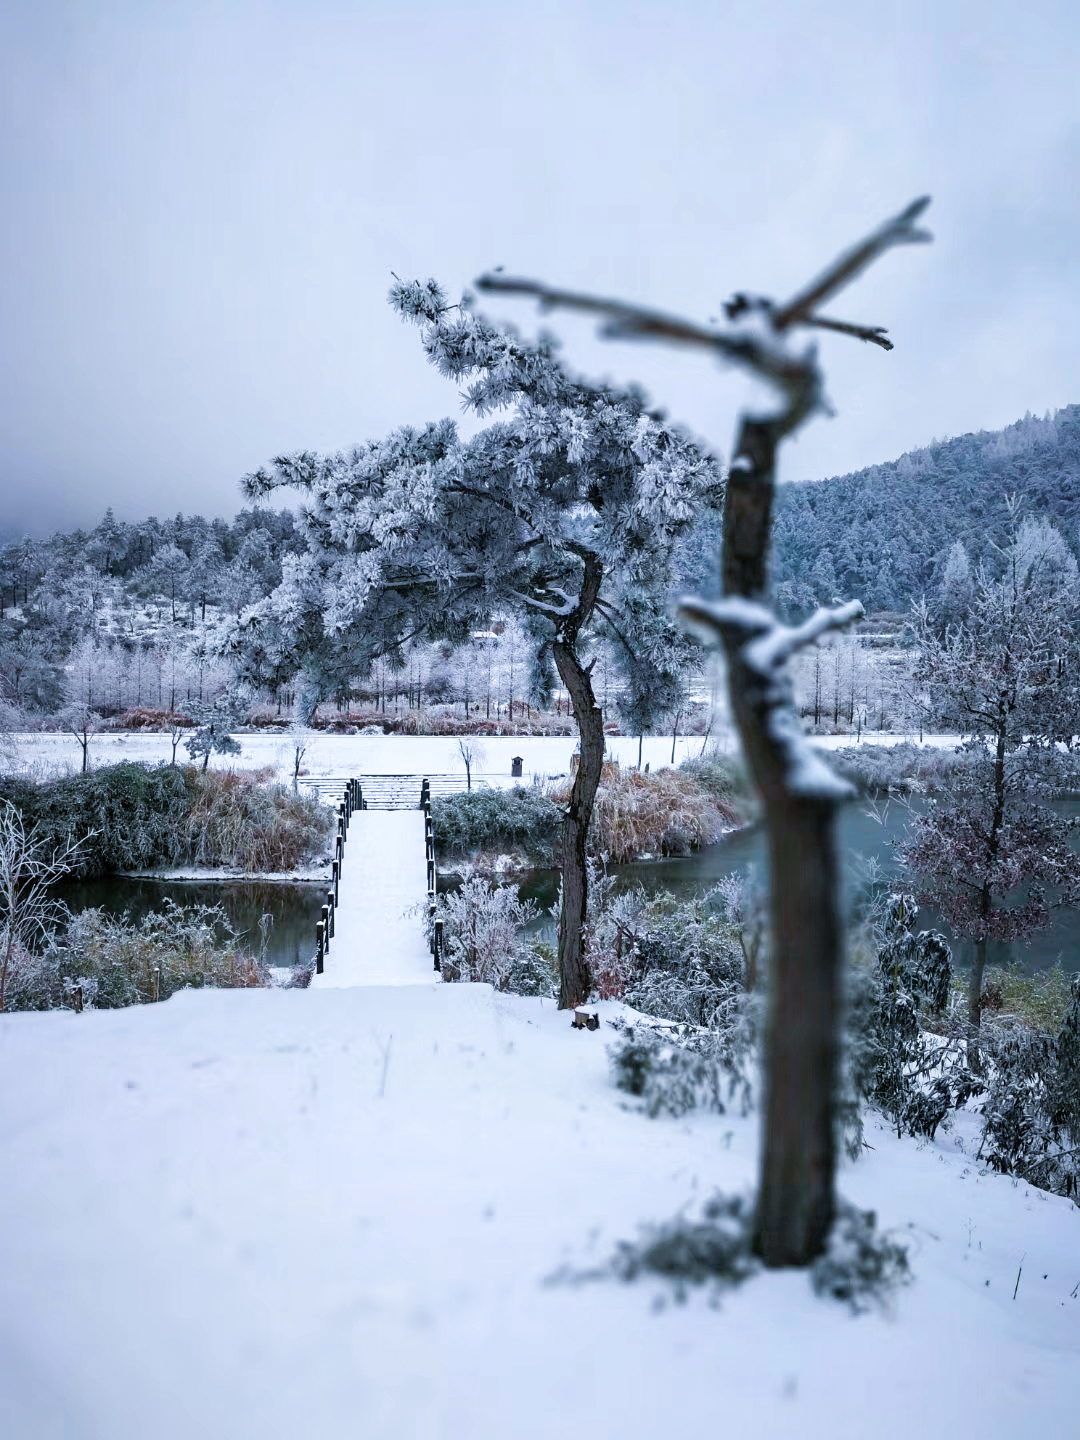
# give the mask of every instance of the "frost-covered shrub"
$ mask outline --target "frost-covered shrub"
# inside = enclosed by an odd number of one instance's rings
[[[740,821],[734,802],[704,785],[690,770],[665,768],[648,774],[607,764],[597,793],[589,828],[588,843],[591,854],[605,856],[610,863],[625,863],[645,854],[685,854],[717,839],[723,831]],[[553,800],[565,805],[569,798],[569,784],[555,790]]]
[[[728,1087],[721,1063],[712,1055],[699,1053],[680,1044],[677,1035],[668,1035],[638,1025],[628,1028],[616,1043],[608,1048],[615,1086],[642,1101],[643,1111],[651,1117],[666,1114],[677,1117],[697,1108],[725,1113],[724,1092]]]
[[[249,872],[279,872],[293,869],[309,857],[321,854],[327,845],[332,819],[331,812],[313,797],[293,790],[290,786],[268,782],[269,771],[195,771],[189,768],[185,773],[191,801],[185,827],[187,842],[185,858],[192,864],[203,866],[227,866]]]
[[[499,847],[519,846],[534,856],[549,856],[560,815],[558,808],[548,796],[533,787],[517,786],[507,790],[475,790],[446,797],[435,797],[432,802],[432,818],[436,844],[441,855],[466,855],[479,850],[489,850]]]
[[[838,1107],[849,1154],[856,1155],[861,1145],[860,1101],[873,1105],[895,1125],[898,1132],[932,1138],[948,1113],[969,1098],[976,1087],[967,1068],[963,1045],[952,1035],[941,1036],[925,1028],[924,1013],[940,1013],[948,1001],[951,976],[951,950],[938,932],[914,932],[918,906],[910,895],[890,895],[884,907],[876,964],[868,971],[854,971],[849,978],[845,1077],[848,1088]]]
[[[637,1242],[621,1241],[606,1268],[574,1278],[600,1279],[610,1275],[628,1282],[653,1277],[672,1282],[676,1300],[685,1299],[688,1285],[711,1285],[718,1290],[738,1284],[760,1271],[761,1263],[753,1251],[754,1216],[751,1204],[744,1197],[716,1194],[703,1205],[697,1220],[681,1213],[669,1221],[644,1227]],[[898,1288],[910,1281],[906,1248],[877,1229],[874,1215],[841,1202],[823,1254],[811,1265],[810,1278],[814,1293],[843,1301],[857,1314],[876,1306],[886,1307]]]
[[[175,767],[128,762],[38,784],[14,777],[0,781],[0,798],[7,798],[20,810],[26,828],[34,827],[53,849],[60,849],[70,839],[85,838],[73,866],[73,874],[87,876],[180,863],[186,856],[187,822],[192,797],[184,773]]]
[[[738,754],[723,754],[715,750],[701,756],[687,758],[678,768],[680,773],[692,777],[698,785],[717,801],[722,803],[734,813],[742,813],[752,797],[752,787],[743,761]]]
[[[665,891],[648,900],[641,890],[610,898],[601,882],[589,886],[598,903],[590,908],[587,931],[587,957],[601,998],[620,998],[642,1012],[693,1026],[723,1026],[744,985],[744,961],[735,926],[728,920],[720,892],[713,890],[696,900],[681,902]]]
[[[28,829],[35,825],[40,836],[56,850],[72,839],[83,839],[72,873],[85,876],[190,864],[233,867],[251,872],[288,870],[325,848],[331,822],[329,812],[313,798],[266,781],[272,772],[197,771],[193,768],[129,762],[39,784],[14,777],[0,781],[0,799],[11,799]]]
[[[1070,1007],[1057,1037],[1011,1025],[983,1025],[980,1040],[981,1055],[989,1073],[987,1093],[981,1107],[984,1127],[979,1154],[994,1170],[1019,1176],[1036,1186],[1080,1199],[1080,977],[1074,977]]]
[[[760,1262],[751,1254],[750,1239],[752,1218],[749,1204],[741,1197],[731,1197],[717,1194],[705,1203],[698,1221],[680,1215],[669,1221],[644,1228],[638,1242],[620,1242],[610,1264],[611,1274],[627,1282],[654,1275],[674,1282],[678,1299],[684,1297],[686,1284],[700,1285],[709,1282],[722,1286],[739,1284],[760,1268]]]
[[[876,1306],[886,1306],[896,1290],[911,1280],[906,1248],[878,1231],[874,1214],[840,1201],[825,1251],[811,1266],[811,1282],[815,1292],[847,1303],[856,1314]]]
[[[113,917],[98,909],[87,909],[72,918],[64,936],[26,966],[8,1000],[12,1009],[44,1009],[68,1005],[77,1008],[113,1008],[165,999],[181,988],[209,986],[243,988],[269,985],[269,974],[257,958],[240,947],[238,936],[221,907],[200,905],[185,907],[166,899],[160,912],[150,913],[136,923],[124,917]]]
[[[515,888],[494,886],[487,880],[470,874],[459,889],[438,898],[438,913],[443,922],[443,980],[490,983],[499,990],[532,995],[554,995],[556,988],[556,976],[551,949],[526,937],[525,928],[539,916],[533,903],[520,901]]]
[[[841,775],[865,792],[878,793],[894,789],[911,789],[931,792],[941,787],[951,774],[970,763],[967,753],[958,749],[923,746],[906,741],[892,746],[863,745],[830,751],[829,762]]]

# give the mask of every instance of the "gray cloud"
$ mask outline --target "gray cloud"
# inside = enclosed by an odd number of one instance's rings
[[[1076,400],[1080,364],[1080,138],[1075,91],[1080,15],[1073,3],[814,3],[487,5],[266,4],[198,6],[140,3],[8,4],[0,21],[3,320],[0,332],[0,532],[93,523],[108,503],[127,518],[182,510],[232,514],[240,475],[282,448],[335,448],[458,410],[457,398],[384,305],[390,274],[433,274],[454,290],[492,264],[705,317],[736,287],[784,295],[851,239],[917,194],[931,191],[934,247],[894,253],[838,307],[851,318],[889,326],[898,348],[890,355],[833,339],[823,345],[837,420],[816,422],[785,457],[788,478],[816,477],[884,459],[936,436],[989,427]],[[744,384],[694,357],[599,344],[586,324],[558,319],[571,363],[592,373],[642,380],[656,401],[725,451]],[[535,313],[506,301],[494,310],[535,328]]]

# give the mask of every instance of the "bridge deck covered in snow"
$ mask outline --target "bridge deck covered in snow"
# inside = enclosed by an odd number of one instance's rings
[[[434,888],[433,848],[428,844],[430,831],[428,787],[419,777],[394,776],[393,785],[360,790],[345,779],[335,783],[346,798],[339,827],[349,841],[338,845],[340,872],[337,884],[337,902],[332,911],[329,943],[325,944],[321,966],[311,983],[319,989],[373,985],[429,984],[440,978],[434,964],[426,926]],[[363,793],[363,808],[355,808],[354,796]]]

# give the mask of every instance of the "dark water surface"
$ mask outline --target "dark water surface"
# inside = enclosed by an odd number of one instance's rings
[[[640,884],[649,896],[665,890],[684,900],[699,895],[726,875],[750,866],[764,885],[769,871],[765,832],[759,825],[737,831],[688,857],[638,862],[609,868],[619,892]],[[895,801],[882,808],[884,825],[870,813],[869,802],[861,798],[844,807],[838,824],[843,858],[843,882],[847,912],[850,919],[866,893],[867,861],[876,863],[879,880],[900,884],[900,871],[893,846],[905,837],[909,818],[906,808]],[[1066,971],[1080,970],[1080,911],[1063,907],[1054,911],[1051,925],[1027,946],[990,942],[987,961],[992,965],[1012,965],[1030,975],[1060,963]],[[553,870],[534,871],[521,886],[521,894],[545,911],[557,901],[558,873]],[[955,939],[943,918],[924,907],[918,918],[919,929],[938,929],[950,938],[955,962],[966,968],[974,953],[974,942]],[[1065,817],[1080,816],[1080,800],[1060,800],[1052,807]],[[547,930],[553,926],[546,916],[541,928]]]
[[[91,879],[62,881],[55,893],[75,911],[98,906],[113,916],[127,914],[135,921],[160,908],[166,897],[182,905],[221,905],[247,948],[257,953],[260,948],[259,920],[265,913],[274,916],[266,953],[267,963],[274,966],[292,966],[311,957],[315,947],[315,930],[326,895],[326,887],[318,884],[291,884],[236,880],[210,881],[165,881],[117,876],[108,876]]]
[[[316,884],[271,884],[241,881],[162,881],[115,877],[65,882],[57,892],[75,910],[97,905],[114,914],[129,912],[135,920],[160,906],[166,896],[182,904],[221,904],[251,950],[259,949],[259,917],[268,912],[275,918],[266,956],[271,965],[290,966],[311,957],[325,889]],[[618,891],[641,885],[649,895],[666,890],[685,900],[702,893],[724,876],[750,865],[763,884],[768,878],[765,832],[758,826],[738,831],[690,856],[610,867]],[[905,808],[893,801],[886,809],[884,825],[870,815],[868,802],[858,799],[842,811],[839,824],[844,863],[844,887],[849,916],[855,911],[866,892],[867,861],[875,863],[881,881],[900,881],[893,845],[904,837],[909,819]],[[1055,911],[1050,927],[1026,946],[990,943],[990,964],[1012,964],[1029,974],[1060,964],[1068,971],[1080,969],[1080,912],[1064,908]],[[520,894],[546,912],[558,899],[558,872],[534,869],[523,880]],[[931,910],[921,911],[918,928],[939,929],[950,936],[949,927]],[[952,940],[954,960],[961,965],[968,964],[974,948],[971,942]],[[1080,800],[1059,801],[1055,808],[1064,815],[1080,817]],[[537,928],[554,935],[554,922],[545,912]]]

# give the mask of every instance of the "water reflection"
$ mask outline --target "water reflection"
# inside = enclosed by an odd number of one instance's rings
[[[681,899],[696,897],[726,875],[751,865],[763,884],[768,880],[768,857],[764,830],[757,826],[735,832],[690,856],[609,867],[618,892],[640,884],[649,896],[665,889]],[[875,862],[881,883],[899,883],[900,872],[893,847],[905,836],[909,817],[905,806],[894,802],[883,808],[884,824],[872,816],[867,800],[857,800],[844,808],[839,819],[846,912],[851,920],[865,899],[867,862]],[[1080,970],[1080,911],[1063,907],[1054,911],[1051,926],[1033,939],[1029,946],[990,942],[987,955],[991,965],[1012,965],[1030,975],[1060,962],[1066,971]],[[558,872],[553,870],[533,870],[520,889],[523,898],[532,899],[545,913],[558,899]],[[926,907],[919,913],[919,928],[938,929],[950,936],[955,962],[967,967],[974,952],[973,941],[953,939],[946,921]],[[1066,799],[1053,807],[1064,815],[1080,815],[1080,802]],[[553,936],[555,924],[546,913],[537,928]]]
[[[67,880],[57,887],[56,894],[75,911],[98,906],[113,916],[126,913],[135,921],[161,908],[165,897],[183,905],[202,904],[221,904],[234,927],[242,934],[244,946],[257,953],[261,945],[259,923],[264,914],[272,914],[274,922],[267,944],[266,962],[273,966],[292,966],[309,959],[314,951],[315,928],[327,894],[318,884],[274,884],[234,880],[218,881],[166,881],[118,876],[106,876],[93,879]]]
[[[275,918],[266,956],[270,965],[291,966],[312,956],[316,923],[326,894],[318,885],[271,884],[233,880],[181,882],[114,877],[65,882],[57,892],[75,910],[97,905],[114,914],[128,912],[136,919],[160,907],[166,895],[181,904],[221,904],[251,950],[259,950],[259,919],[267,912]],[[764,831],[758,826],[736,832],[688,857],[611,866],[618,891],[641,885],[649,895],[665,889],[686,900],[700,894],[726,875],[750,865],[765,883],[769,874]],[[882,882],[900,879],[893,846],[904,837],[908,819],[905,807],[894,802],[885,809],[884,825],[870,815],[868,802],[859,799],[842,810],[839,823],[847,913],[852,916],[864,896],[867,861],[875,862]],[[991,942],[988,951],[991,965],[1013,964],[1029,975],[1060,962],[1068,972],[1080,968],[1080,911],[1063,908],[1055,911],[1051,926],[1026,946]],[[558,898],[558,871],[539,868],[528,873],[521,884],[521,898],[532,900],[542,912],[535,928],[554,939],[554,920],[548,913]],[[969,963],[974,947],[970,941],[953,941],[954,960],[962,966]],[[925,908],[919,918],[919,927],[950,931],[940,917]],[[1061,814],[1080,817],[1080,801],[1073,799],[1056,804]],[[446,888],[446,878],[440,874],[440,889]]]

